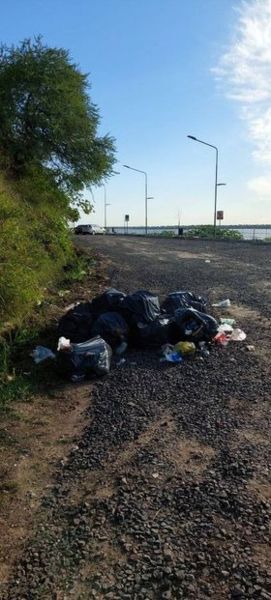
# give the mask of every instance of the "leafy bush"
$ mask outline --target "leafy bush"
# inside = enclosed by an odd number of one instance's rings
[[[158,236],[163,237],[170,238],[175,237],[175,233],[172,231],[168,230],[164,230],[158,234],[160,235]]]
[[[214,229],[213,225],[200,225],[192,228],[186,231],[185,235],[189,237],[210,238],[214,237]],[[216,229],[216,237],[220,239],[240,240],[243,239],[243,235],[239,231],[226,228],[222,228],[218,226]]]

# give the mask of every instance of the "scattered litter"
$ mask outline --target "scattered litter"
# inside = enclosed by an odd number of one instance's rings
[[[193,342],[185,341],[180,341],[182,342],[178,342],[174,347],[174,351],[179,353],[184,356],[185,355],[190,355],[195,353],[196,351],[196,347],[194,343]]]
[[[219,332],[214,338],[214,342],[218,344],[223,346],[227,346],[230,340],[229,334],[228,336],[225,332]]]
[[[122,342],[115,350],[116,354],[118,355],[125,354],[123,353],[127,351],[128,346],[127,342]]]
[[[152,477],[156,479],[159,478],[159,473],[155,472],[153,474],[152,472]]]
[[[116,364],[117,367],[118,365],[118,367],[126,363],[126,359],[125,358],[121,358]]]
[[[211,263],[211,260],[207,259],[206,258],[205,263]]]
[[[168,314],[174,316],[177,309],[184,308],[193,308],[200,312],[206,312],[207,304],[207,300],[188,291],[180,291],[176,292],[170,293],[160,307]]]
[[[110,372],[112,352],[116,358],[115,366],[120,367],[126,364],[132,367],[137,366],[137,362],[129,362],[123,355],[130,348],[152,349],[159,348],[160,362],[180,364],[187,358],[195,356],[203,361],[209,356],[213,345],[227,346],[231,341],[243,341],[247,336],[241,329],[235,328],[235,320],[230,318],[220,319],[220,323],[211,315],[207,313],[208,305],[206,299],[189,291],[176,291],[169,294],[161,305],[157,294],[142,290],[127,294],[112,288],[90,301],[70,305],[57,326],[59,336],[56,355],[52,350],[39,346],[32,353],[33,358],[37,363],[50,358],[54,358],[61,374],[70,380],[78,382],[91,377],[104,375]],[[212,305],[219,308],[227,308],[232,304],[228,298]],[[255,348],[247,345],[249,351]],[[204,262],[212,262],[208,259]]]
[[[221,332],[229,333],[233,332],[233,328],[232,325],[226,324],[228,323],[222,323],[224,324],[220,324],[218,328],[218,333]]]
[[[249,352],[251,352],[255,351],[255,346],[253,345],[247,345],[246,348]]]
[[[94,375],[101,376],[109,373],[111,361],[112,351],[109,345],[99,336],[97,337],[79,344],[70,344],[70,348],[66,345],[59,350],[57,357],[57,361],[60,372],[74,382],[79,381],[94,376]]]
[[[77,304],[68,310],[59,321],[58,332],[59,337],[64,337],[69,339],[73,343],[78,343],[83,342],[92,337],[92,326],[94,321],[94,317],[91,308],[91,302],[83,302]]]
[[[100,315],[94,323],[91,329],[91,333],[93,337],[99,336],[103,338],[112,348],[119,348],[125,342],[127,348],[128,326],[125,320],[121,314],[111,311],[113,312],[106,312]]]
[[[221,301],[217,303],[213,303],[212,306],[215,307],[222,308],[226,308],[231,306],[231,302],[230,299],[226,299],[226,300]]]
[[[225,346],[231,341],[241,341],[245,340],[247,336],[246,336],[245,332],[238,328],[235,329],[231,331],[233,332],[219,331],[218,334],[214,337],[214,341],[219,344]]]
[[[131,322],[144,321],[145,323],[149,323],[160,317],[161,313],[160,305],[158,296],[148,291],[140,290],[134,293],[129,294],[125,297],[122,303],[122,310],[126,311],[127,319]]]
[[[175,319],[180,338],[184,340],[196,342],[201,341],[209,341],[216,335],[218,328],[217,321],[211,316],[201,312],[193,308],[183,308],[175,310]]]
[[[38,346],[32,351],[31,355],[35,363],[38,364],[48,359],[55,359],[56,355],[50,349],[43,346]]]
[[[160,316],[150,323],[147,323],[143,321],[138,321],[133,327],[132,325],[133,330],[134,340],[137,345],[143,347],[160,347],[166,343],[170,340],[172,336],[171,334],[172,328],[174,325],[172,317]]]
[[[163,355],[165,356],[160,359],[160,362],[164,362],[177,363],[181,363],[183,360],[182,356],[177,352],[170,352],[170,353]]]
[[[233,341],[242,341],[246,339],[246,337],[247,337],[245,332],[238,328],[237,328],[235,329],[234,329],[230,337],[230,340]]]
[[[235,325],[236,322],[235,319],[231,318],[220,318],[220,323],[223,324],[232,326]]]
[[[72,303],[66,307],[65,307],[64,311],[65,309],[65,313],[66,313],[74,308],[75,308],[75,306],[79,303]]]
[[[204,342],[199,342],[198,346],[201,357],[205,357],[207,358],[210,354],[210,352],[207,346],[207,343],[203,341]]]
[[[59,290],[58,292],[58,296],[60,297],[64,297],[66,295],[70,293],[70,290]]]
[[[113,288],[110,288],[100,295],[96,296],[89,305],[91,312],[97,316],[109,312],[117,312],[122,310],[123,303],[125,298],[126,298],[126,294]]]
[[[63,336],[61,336],[58,341],[57,351],[71,351],[72,347],[71,344],[70,339],[67,339]]]
[[[7,382],[10,382],[15,380],[15,374],[11,375],[12,374],[7,374],[5,378]]]

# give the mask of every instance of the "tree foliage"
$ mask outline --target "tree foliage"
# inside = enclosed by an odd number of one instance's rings
[[[88,202],[81,196],[83,188],[100,183],[111,174],[114,162],[114,142],[110,136],[99,136],[98,131],[100,119],[98,109],[88,95],[88,79],[71,60],[66,50],[46,47],[38,37],[34,41],[26,40],[17,47],[0,46],[0,331],[8,324],[18,324],[30,313],[34,305],[44,297],[46,287],[53,285],[61,278],[63,267],[71,264],[75,258],[68,223],[77,219],[78,205],[89,210]]]
[[[21,178],[29,168],[42,167],[51,175],[57,186],[73,194],[87,186],[98,183],[112,172],[114,160],[114,143],[109,134],[99,138],[97,131],[100,121],[98,108],[90,99],[88,92],[88,79],[71,60],[67,50],[47,47],[40,38],[23,41],[19,47],[7,47],[2,45],[0,49],[0,152],[4,166],[14,176]]]

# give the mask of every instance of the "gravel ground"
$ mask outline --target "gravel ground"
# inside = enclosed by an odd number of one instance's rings
[[[1,592],[2,599],[121,599],[228,599],[271,598],[270,502],[271,498],[270,465],[270,295],[271,247],[235,244],[113,237],[104,238],[80,238],[79,244],[97,248],[109,261],[110,283],[125,291],[143,288],[159,292],[162,296],[177,289],[189,289],[207,296],[212,301],[230,297],[233,306],[222,316],[233,316],[248,335],[247,343],[255,346],[255,352],[247,352],[246,342],[215,349],[207,359],[199,357],[176,366],[161,364],[155,352],[135,352],[128,355],[126,364],[113,369],[106,379],[97,381],[92,387],[87,428],[57,473],[54,488],[46,494],[37,517],[37,528],[29,540],[12,580]]]

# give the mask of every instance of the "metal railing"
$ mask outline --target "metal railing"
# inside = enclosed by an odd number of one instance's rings
[[[232,225],[226,226],[222,225],[217,227],[217,239],[220,239],[220,230],[229,230],[240,233],[242,237],[239,239],[250,241],[264,241],[271,242],[271,225]],[[193,231],[199,226],[190,225],[181,227],[175,226],[154,226],[156,227],[149,226],[148,232],[148,236],[156,236],[168,238],[177,236],[181,233],[180,237],[193,237]],[[106,232],[122,235],[145,235],[145,227],[134,227],[130,226],[125,228],[123,227],[118,227],[108,228]],[[194,236],[195,237],[203,237],[201,236]]]

